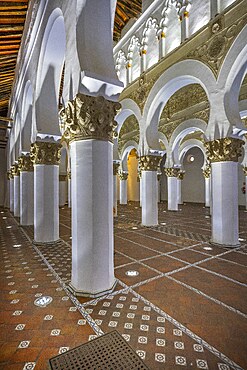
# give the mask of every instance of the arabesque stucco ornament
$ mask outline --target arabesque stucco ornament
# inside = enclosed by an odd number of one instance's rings
[[[19,167],[17,163],[16,162],[13,166],[12,164],[12,170],[11,173],[12,171],[12,176],[19,176],[20,174]]]
[[[122,171],[118,173],[120,181],[121,180],[127,180],[128,178],[128,173],[126,172],[122,172]]]
[[[206,178],[210,178],[211,174],[211,165],[209,164],[208,163],[202,171],[204,177]]]
[[[213,141],[205,142],[206,154],[210,162],[214,162],[231,161],[237,162],[238,161],[238,157],[241,156],[242,152],[242,146],[244,143],[244,141],[239,139],[230,137],[225,137],[227,138],[217,139]]]
[[[179,168],[176,168],[172,167],[170,168],[165,168],[165,170],[164,171],[167,177],[178,177],[179,172]]]
[[[141,156],[139,159],[139,166],[142,172],[143,171],[157,171],[159,165],[161,160],[161,158],[160,156],[150,155],[144,155],[146,156]]]
[[[39,141],[32,144],[31,143],[30,153],[30,157],[33,164],[55,165],[59,165],[61,154],[61,150],[62,146],[60,143],[54,142],[45,142]]]
[[[27,155],[21,155],[18,160],[18,164],[20,172],[32,172],[34,170],[32,161],[29,154],[25,154]]]

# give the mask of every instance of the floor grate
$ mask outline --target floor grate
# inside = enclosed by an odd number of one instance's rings
[[[118,331],[113,331],[108,333],[55,357],[54,357],[49,360],[51,370],[81,369],[90,370],[96,369],[99,370],[113,369],[111,370],[144,370],[148,368],[136,353],[126,342],[124,338],[120,335]]]

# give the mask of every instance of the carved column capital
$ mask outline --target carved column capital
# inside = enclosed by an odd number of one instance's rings
[[[114,120],[117,110],[121,108],[120,103],[109,101],[101,96],[96,96],[96,97],[84,95],[79,93],[73,101],[68,102],[65,108],[60,111],[60,117],[64,130],[63,139],[70,142],[78,140],[93,139],[109,141],[113,141],[113,132],[117,125],[117,124]]]
[[[244,168],[243,166],[243,171],[245,176],[247,176],[247,166],[245,166]]]
[[[141,171],[157,171],[159,165],[161,160],[161,157],[153,155],[144,155],[146,156],[141,156],[139,159],[139,164],[140,162],[139,168],[140,166]]]
[[[7,179],[9,180],[13,178],[12,171],[11,167],[7,172]]]
[[[170,168],[165,168],[165,170],[164,171],[167,177],[178,177],[179,172],[179,168],[176,168],[172,167]]]
[[[241,148],[244,143],[244,141],[239,139],[230,137],[225,137],[227,138],[218,139],[204,143],[206,149],[206,153],[209,160],[213,162],[232,161],[237,162],[238,158],[241,154]]]
[[[157,173],[157,180],[160,181],[161,179],[162,173]]]
[[[34,170],[32,161],[29,154],[25,154],[27,155],[22,155],[18,160],[18,164],[20,172],[24,172],[24,171],[28,172],[32,172]]]
[[[211,168],[210,164],[207,164],[205,168],[202,170],[203,174],[204,177],[206,178],[210,178],[211,174]]]
[[[71,179],[71,171],[68,171],[67,174],[67,178],[70,179]]]
[[[61,155],[60,150],[61,152],[61,144],[56,142],[47,142],[39,141],[32,144],[31,143],[30,156],[31,160],[35,165],[39,164],[52,165],[59,165],[59,163]]]
[[[128,173],[126,172],[121,171],[120,173],[119,171],[119,176],[120,180],[127,180],[128,176]]]
[[[183,180],[184,179],[185,171],[182,171],[180,170],[177,175],[177,177],[179,180]]]
[[[120,164],[119,162],[113,162],[113,174],[115,177],[118,173],[118,171]]]
[[[19,176],[20,174],[19,167],[17,163],[15,163],[12,167],[12,176]]]

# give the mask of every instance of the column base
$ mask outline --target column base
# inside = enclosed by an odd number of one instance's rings
[[[222,244],[215,242],[212,240],[210,240],[209,243],[214,246],[220,247],[231,248],[237,248],[241,247],[241,244],[239,243],[235,245]]]
[[[105,295],[109,294],[113,292],[117,283],[117,282],[116,278],[111,288],[103,291],[97,292],[87,292],[79,290],[78,290],[73,286],[71,282],[68,285],[68,290],[75,296],[84,297],[97,298],[102,296]]]
[[[48,242],[38,242],[34,240],[32,242],[33,245],[38,247],[39,246],[56,246],[63,242],[62,239],[57,239],[59,240]]]

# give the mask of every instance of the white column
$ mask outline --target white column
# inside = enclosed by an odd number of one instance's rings
[[[141,73],[145,72],[147,68],[147,64],[146,57],[147,50],[143,49],[142,49],[140,53],[141,59]]]
[[[57,165],[34,164],[34,238],[35,242],[42,243],[57,241],[59,240],[59,178],[58,180],[59,172],[59,166]]]
[[[157,171],[142,171],[142,224],[145,226],[154,226],[158,224],[158,215],[157,192]]]
[[[64,206],[67,200],[67,190],[66,175],[59,175],[59,206],[62,207]]]
[[[178,211],[178,191],[177,193],[178,186],[177,181],[178,183],[177,177],[173,176],[169,176],[167,177],[168,193],[168,210],[173,211]]]
[[[142,192],[143,194],[142,187],[142,177],[141,176],[139,177],[140,183],[139,181],[140,191],[140,207],[142,207]]]
[[[181,42],[185,41],[189,36],[189,13],[188,11],[184,11],[180,16],[181,30]]]
[[[210,0],[210,11],[211,19],[215,17],[216,15],[220,13],[220,4],[221,0]]]
[[[38,243],[53,243],[59,240],[59,165],[61,145],[57,142],[52,141],[48,142],[40,141],[31,145],[30,156],[34,165],[34,241]]]
[[[23,225],[33,225],[34,223],[34,172],[32,171],[21,171],[20,174],[20,224]]]
[[[205,207],[210,207],[211,203],[211,178],[209,177],[205,177]]]
[[[127,204],[127,179],[121,179],[120,177],[120,204]]]
[[[161,199],[161,173],[158,173],[157,176],[157,202],[160,203]]]
[[[130,84],[132,81],[132,66],[130,62],[128,62],[126,66],[126,76],[127,84]]]
[[[113,216],[116,217],[117,217],[117,190],[118,174],[119,162],[115,162],[114,160],[113,165]]]
[[[4,205],[6,208],[10,208],[10,184],[11,172],[9,171],[7,171],[7,176],[6,187],[5,196]]]
[[[71,172],[69,172],[68,175],[68,208],[71,208]]]
[[[10,179],[10,190],[9,194],[10,204],[10,211],[13,212],[14,212],[14,178],[12,174],[12,177]]]
[[[18,174],[19,175],[14,175],[14,216],[16,217],[20,217],[20,175]]]
[[[212,237],[212,243],[220,244],[227,247],[235,247],[239,245],[238,237],[239,233],[238,216],[238,162],[227,161],[223,162],[214,162],[211,164],[212,170]]]
[[[165,43],[166,37],[165,32],[161,32],[159,38],[159,59],[163,58],[165,55],[166,41]]]
[[[182,197],[182,180],[178,178],[177,181],[177,201],[178,205],[181,204],[183,204]]]
[[[103,294],[112,288],[115,284],[113,260],[113,163],[112,144],[108,141],[87,139],[89,140],[74,141],[70,144],[71,156],[72,196],[72,269],[71,290],[78,295],[95,296]]]

